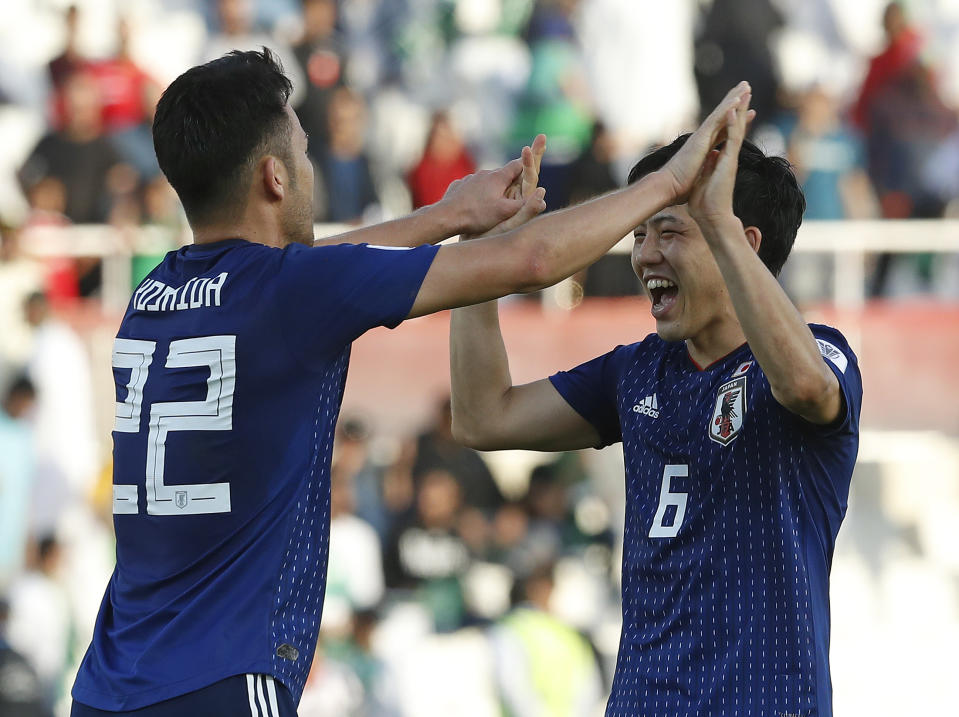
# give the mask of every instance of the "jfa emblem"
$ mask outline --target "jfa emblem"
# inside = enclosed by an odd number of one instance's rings
[[[187,491],[175,491],[175,504],[178,508],[183,509],[187,506],[189,500]]]
[[[735,439],[742,427],[745,410],[746,376],[740,376],[725,383],[719,389],[708,429],[710,439],[725,446]]]

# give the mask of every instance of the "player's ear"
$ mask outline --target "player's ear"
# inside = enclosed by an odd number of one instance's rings
[[[260,163],[260,179],[267,197],[272,200],[282,200],[285,196],[286,186],[287,182],[286,175],[286,168],[276,157],[267,155]]]
[[[755,226],[745,227],[745,233],[748,241],[753,250],[758,254],[762,239],[762,235],[760,229]]]

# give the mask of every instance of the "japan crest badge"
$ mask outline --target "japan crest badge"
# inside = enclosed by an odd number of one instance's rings
[[[746,406],[745,394],[747,376],[743,375],[724,383],[719,389],[708,428],[710,439],[725,446],[735,439],[742,427]]]

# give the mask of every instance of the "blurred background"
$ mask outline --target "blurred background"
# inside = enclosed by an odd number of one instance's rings
[[[355,0],[4,0],[0,37],[0,587],[0,715],[14,714],[11,701],[36,702],[39,714],[68,715],[68,693],[113,565],[110,438],[115,400],[110,362],[112,340],[133,286],[170,250],[190,240],[182,209],[155,164],[149,125],[159,92],[182,71],[234,48],[270,47],[278,52],[295,86],[291,101],[311,138],[318,235],[394,217],[440,198],[450,180],[508,160],[539,131],[550,137],[542,178],[552,210],[618,187],[639,155],[689,129],[739,79],[751,81],[758,111],[752,139],[793,162],[807,196],[809,211],[782,282],[808,318],[843,329],[859,355],[865,386],[860,457],[832,571],[832,667],[837,715],[953,714],[959,698],[959,336],[959,0],[916,0],[890,6],[881,0]],[[624,497],[621,448],[567,454],[477,453],[454,444],[449,429],[446,314],[368,333],[356,343],[333,460],[329,580],[321,639],[300,715],[601,715],[614,665],[620,629],[619,574]],[[624,250],[627,242],[581,275],[541,294],[502,301],[503,324],[516,382],[537,379],[644,336],[654,328]]]

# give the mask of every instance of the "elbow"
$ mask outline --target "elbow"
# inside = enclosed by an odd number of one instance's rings
[[[494,436],[488,431],[484,431],[481,425],[468,421],[458,420],[454,414],[451,426],[452,437],[457,443],[477,451],[486,451],[497,450],[498,446]]]
[[[524,258],[523,267],[523,276],[521,280],[521,292],[532,292],[550,286],[563,277],[558,275],[552,250],[546,241],[529,241],[529,245],[522,254]]]
[[[459,444],[473,448],[473,432],[466,427],[461,420],[457,420],[455,413],[451,423],[451,433],[454,440]]]
[[[815,422],[827,422],[833,417],[826,415],[835,404],[838,391],[838,384],[827,367],[828,375],[823,374],[798,377],[787,386],[773,388],[773,394],[777,401],[791,412]]]
[[[484,450],[480,447],[483,442],[481,433],[477,430],[477,426],[473,425],[469,422],[457,417],[455,411],[451,423],[451,431],[453,439],[458,443],[464,446],[477,450]]]

